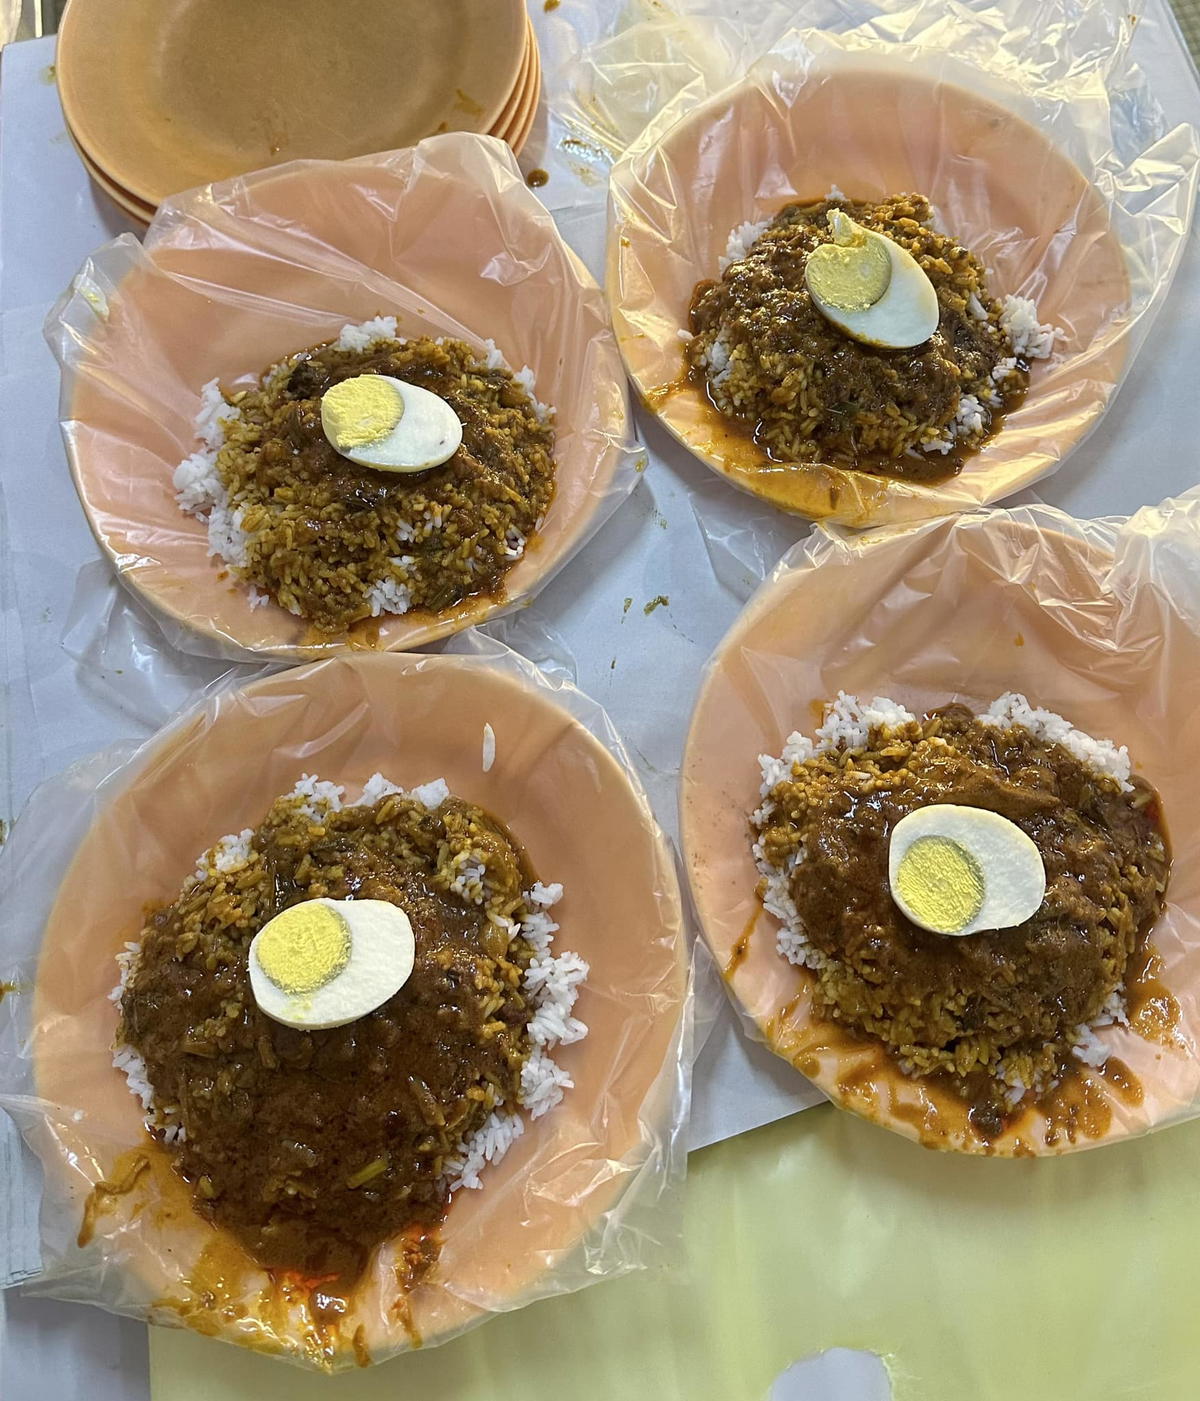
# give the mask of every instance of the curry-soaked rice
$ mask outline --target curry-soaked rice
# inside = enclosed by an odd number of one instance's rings
[[[930,201],[919,194],[901,194],[874,204],[838,198],[786,205],[717,281],[699,282],[692,297],[685,363],[720,413],[745,427],[768,456],[780,462],[828,462],[928,483],[954,474],[995,429],[1002,414],[1018,404],[1029,385],[1029,356],[1048,354],[1053,334],[1030,320],[1030,304],[1014,297],[1001,302],[989,294],[984,268],[977,257],[952,236],[934,230]],[[939,327],[929,340],[912,349],[890,350],[863,345],[834,326],[816,307],[805,285],[805,264],[815,248],[833,240],[825,218],[832,208],[845,211],[862,226],[890,238],[912,255],[935,288],[940,311]]]
[[[839,1023],[882,1042],[909,1074],[941,1074],[969,1101],[1000,1115],[1027,1091],[1042,1092],[1062,1076],[1072,1054],[1089,1036],[1087,1028],[1122,1018],[1128,968],[1162,908],[1171,862],[1155,789],[1138,776],[1122,781],[1019,723],[977,717],[962,705],[950,705],[907,723],[871,725],[865,741],[823,747],[769,774],[753,827],[767,906],[783,920],[780,951],[813,973],[816,1008]],[[1046,893],[1038,912],[1018,926],[955,938],[929,932],[908,921],[891,897],[888,879],[889,836],[903,816],[928,805],[945,803],[984,808],[1010,819],[1033,840],[1045,865]]]
[[[216,848],[176,900],[153,914],[145,926],[120,999],[120,1041],[141,1057],[165,1138],[201,1214],[232,1233],[261,1265],[352,1285],[379,1243],[406,1234],[427,1268],[437,1256],[433,1232],[446,1211],[454,1155],[499,1105],[520,1102],[521,1073],[531,1054],[531,1002],[522,980],[533,952],[519,929],[532,879],[521,850],[500,823],[479,808],[452,798],[431,811],[413,797],[394,792],[364,806],[324,809],[295,794],[279,799],[233,857]],[[282,908],[315,897],[386,900],[404,906],[417,941],[414,970],[403,988],[375,1011],[343,1027],[305,1032],[280,1024],[258,1010],[249,981],[248,948],[255,933]]]
[[[363,349],[341,349],[336,342],[298,352],[266,371],[260,385],[235,399],[238,417],[229,419],[215,466],[244,539],[244,559],[233,561],[242,580],[324,633],[338,634],[356,622],[387,612],[442,612],[468,599],[499,596],[506,577],[541,524],[555,494],[554,430],[525,385],[493,356],[484,361],[462,341],[383,339]],[[463,425],[463,444],[448,462],[422,473],[384,472],[355,464],[334,450],[322,430],[320,397],[334,383],[361,374],[386,374],[431,391],[448,401]]]

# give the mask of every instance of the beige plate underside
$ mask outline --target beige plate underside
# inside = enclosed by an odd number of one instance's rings
[[[518,155],[532,128],[541,89],[541,62],[535,34],[530,23],[526,50],[514,91],[490,132],[506,142]],[[100,168],[68,124],[67,130],[78,155],[88,174],[108,198],[130,217],[143,225],[148,225],[153,218],[156,208],[131,193]]]
[[[334,659],[268,677],[222,699],[215,717],[191,717],[168,732],[107,803],[78,848],[47,924],[38,974],[33,1054],[39,1096],[63,1108],[60,1147],[46,1168],[79,1217],[90,1182],[115,1170],[131,1148],[147,1147],[154,1165],[135,1191],[98,1217],[95,1249],[127,1276],[122,1292],[208,1333],[262,1349],[300,1351],[305,1320],[234,1244],[191,1212],[186,1190],[142,1132],[139,1108],[110,1060],[117,1013],[106,997],[116,978],[115,954],[141,927],[145,904],[170,900],[202,851],[223,834],[257,824],[273,799],[307,771],[358,788],[377,770],[406,786],[443,776],[453,792],[502,816],[525,846],[540,877],[564,882],[561,946],[579,951],[592,967],[576,1010],[590,1025],[588,1038],[559,1052],[576,1085],[558,1109],[530,1126],[479,1192],[464,1192],[452,1204],[437,1279],[413,1296],[413,1320],[427,1342],[474,1319],[481,1308],[517,1307],[615,1202],[642,1156],[646,1124],[661,1124],[670,1076],[660,1078],[682,1014],[688,973],[679,895],[670,854],[643,799],[608,750],[542,688],[473,658],[392,655]],[[359,1323],[375,1359],[405,1347],[390,1247],[385,1247],[352,1300],[352,1316],[328,1342],[342,1366]],[[480,757],[484,723],[496,734],[495,765],[484,774]],[[240,1320],[220,1308],[221,1293],[247,1311]]]
[[[511,93],[489,129],[490,134],[503,137],[523,108],[532,79],[537,46],[531,20],[527,24],[526,42],[519,71]]]
[[[120,210],[131,218],[146,226],[152,221],[155,210],[122,188],[94,164],[68,125],[67,130],[80,160],[91,179],[98,187]]]
[[[540,57],[535,50],[534,65],[529,92],[513,132],[503,135],[516,156],[520,154],[532,131],[536,119],[541,92],[542,74]]]
[[[354,6],[328,4],[326,0],[291,0],[287,6],[226,4],[223,0],[188,0],[165,6],[158,0],[74,0],[61,26],[56,63],[65,115],[95,162],[128,191],[155,205],[174,192],[298,158],[341,159],[410,145],[440,130],[490,131],[513,92],[528,44],[528,22],[521,0],[355,0]]]
[[[1163,626],[1149,587],[1127,615],[1104,579],[1113,557],[1075,539],[998,517],[939,523],[932,530],[905,533],[785,574],[758,593],[715,653],[695,706],[681,774],[681,826],[685,860],[704,935],[719,968],[728,971],[737,942],[750,930],[748,952],[726,980],[728,989],[768,1044],[842,1106],[931,1147],[1003,1155],[1059,1153],[1118,1140],[1183,1114],[1200,1092],[1200,811],[1193,794],[1200,763],[1200,635],[1177,628],[1166,661],[1151,649]],[[812,734],[819,706],[839,692],[893,697],[917,713],[956,699],[981,709],[1009,689],[1067,717],[1086,732],[1126,743],[1140,770],[1160,791],[1176,855],[1167,906],[1153,933],[1163,987],[1138,1025],[1147,1035],[1114,1026],[1100,1034],[1140,1088],[1129,1092],[1093,1070],[1049,1114],[1026,1108],[1001,1138],[987,1143],[970,1126],[962,1103],[928,1082],[905,1077],[881,1047],[850,1036],[813,1011],[810,974],[786,962],[776,949],[777,922],[760,909],[747,818],[760,801],[757,754],[779,754],[791,730]],[[1178,1003],[1178,1024],[1171,1028],[1164,1009]]]

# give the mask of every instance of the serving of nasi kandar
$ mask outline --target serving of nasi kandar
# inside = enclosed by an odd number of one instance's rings
[[[406,792],[377,773],[353,802],[339,785],[308,776],[274,802],[257,826],[224,837],[202,855],[174,899],[151,912],[139,936],[121,952],[115,1000],[120,1018],[114,1060],[146,1112],[146,1126],[190,1188],[193,1207],[204,1219],[232,1235],[256,1264],[299,1281],[321,1281],[321,1311],[332,1321],[384,1242],[403,1242],[406,1290],[416,1288],[437,1264],[442,1223],[455,1193],[485,1188],[487,1170],[531,1124],[554,1109],[573,1082],[551,1053],[588,1033],[573,1011],[589,967],[576,953],[552,951],[558,925],[550,914],[564,888],[538,881],[516,839],[498,818],[451,795],[441,779]]]
[[[879,201],[850,200],[836,190],[817,202],[793,202],[762,222],[742,224],[731,233],[718,279],[698,282],[691,298],[688,328],[682,332],[686,373],[702,389],[720,419],[745,433],[770,462],[831,464],[930,485],[955,475],[1023,400],[1035,361],[1053,353],[1055,328],[1038,323],[1036,304],[1024,297],[992,295],[983,263],[961,241],[942,229],[928,197],[904,193]]]
[[[952,703],[918,716],[886,696],[867,700],[840,694],[813,736],[793,733],[780,756],[762,755],[761,803],[749,820],[761,902],[777,926],[778,956],[805,972],[816,1018],[836,1025],[853,1045],[872,1046],[906,1079],[938,1086],[964,1108],[970,1137],[984,1151],[1030,1108],[1047,1112],[1053,1142],[1086,1130],[1080,1121],[1054,1127],[1055,1101],[1089,1069],[1103,1072],[1111,1052],[1099,1033],[1111,1026],[1137,1029],[1142,980],[1154,960],[1152,932],[1166,899],[1172,858],[1159,797],[1152,785],[1132,772],[1128,752],[1008,693],[980,712]],[[938,1138],[931,1117],[922,1139]]]
[[[179,508],[205,522],[209,553],[248,589],[253,606],[274,604],[303,619],[326,641],[342,636],[355,624],[386,615],[437,615],[468,600],[501,598],[506,577],[534,539],[555,497],[554,412],[534,397],[533,373],[527,367],[514,373],[491,342],[481,352],[455,338],[399,338],[394,316],[344,327],[334,341],[299,350],[264,370],[255,386],[226,396],[215,379],[203,387],[196,425],[199,446],[174,471]]]

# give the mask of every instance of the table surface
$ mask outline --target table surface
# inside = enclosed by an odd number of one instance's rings
[[[7,48],[0,73],[0,461],[10,544],[0,577],[0,636],[9,684],[5,753],[0,753],[0,817],[14,814],[35,785],[77,758],[117,739],[146,736],[168,716],[132,684],[115,680],[112,655],[82,667],[61,647],[77,598],[77,570],[93,594],[108,582],[65,471],[56,427],[57,373],[39,332],[45,312],[94,246],[132,227],[88,182],[63,129],[52,79],[53,40],[47,39]],[[624,597],[642,601],[671,591],[681,558],[705,551],[695,501],[723,510],[733,526],[757,517],[757,508],[716,481],[643,414],[639,424],[653,461],[644,483],[588,548],[551,585],[533,610],[575,655],[580,685],[607,706],[635,752],[665,826],[674,827],[674,780],[681,728],[694,676],[738,609],[748,580],[644,616],[638,607],[621,623]],[[1193,237],[1153,339],[1100,428],[1057,474],[1017,500],[1041,499],[1081,516],[1125,513],[1193,485],[1200,475],[1191,456],[1174,448],[1183,421],[1172,424],[1168,405],[1186,413],[1194,392],[1194,367],[1200,347],[1200,257]],[[0,1295],[0,1397],[17,1401],[43,1394],[138,1401],[147,1394],[144,1326],[81,1307],[9,1294]],[[723,1003],[696,1073],[695,1146],[776,1119],[810,1102],[792,1071],[746,1040]],[[1165,0],[1148,0],[1133,46],[1171,123],[1200,119],[1200,88]],[[545,198],[586,263],[597,271],[601,245],[595,226],[576,226],[569,216],[569,174],[541,120],[521,164],[552,171]],[[220,669],[180,659],[173,696],[178,705]],[[771,523],[768,551],[779,553],[806,528],[783,517]],[[679,676],[677,708],[660,704],[658,677]],[[652,676],[631,663],[652,652],[659,662]],[[7,1231],[0,1199],[0,1248]],[[604,646],[580,645],[599,636]]]
[[[1172,6],[1182,37],[1194,60],[1200,63],[1200,0],[1171,0]]]

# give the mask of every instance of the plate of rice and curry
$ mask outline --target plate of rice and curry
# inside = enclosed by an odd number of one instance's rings
[[[335,640],[376,619],[447,615],[473,601],[502,597],[507,577],[537,537],[555,492],[554,413],[533,396],[533,373],[526,365],[515,376],[492,341],[478,351],[458,338],[398,337],[396,318],[383,316],[343,328],[333,342],[297,350],[226,400],[216,379],[203,387],[196,424],[197,447],[172,474],[180,509],[205,523],[210,555],[247,589],[252,608],[274,605],[307,622],[314,637]]]
[[[210,655],[310,659],[347,646],[386,649],[417,647],[493,615],[537,590],[600,525],[637,478],[627,387],[601,295],[499,142],[447,134],[408,150],[346,162],[300,162],[179,197],[139,244],[121,239],[93,255],[47,326],[63,369],[62,420],[71,469],[88,522],[122,581],[155,613],[178,646]]]
[[[79,845],[45,929],[30,1042],[38,1096],[57,1123],[57,1150],[45,1154],[47,1208],[79,1235],[41,1286],[67,1270],[82,1296],[331,1371],[445,1339],[491,1313],[628,1267],[613,1224],[660,1198],[666,1179],[660,1143],[681,1111],[676,1073],[689,978],[673,860],[634,779],[594,731],[514,659],[385,655],[331,659],[226,693],[158,738],[120,778]]]
[[[856,63],[814,58],[795,72],[782,60],[636,142],[614,169],[607,282],[617,337],[628,371],[643,400],[679,441],[732,483],[786,511],[859,526],[954,512],[995,501],[1052,470],[1097,422],[1123,373],[1131,296],[1125,257],[1101,195],[1051,138],[990,97],[929,78],[914,67],[858,56]]]
[[[1152,589],[1117,596],[1101,582],[1113,559],[1068,532],[1001,517],[945,523],[841,545],[828,540],[764,586],[714,656],[694,710],[681,777],[681,837],[702,929],[729,991],[753,1032],[840,1105],[932,1148],[998,1156],[1054,1155],[1117,1140],[1186,1115],[1200,1092],[1200,893],[1186,857],[1198,838],[1185,757],[1197,741],[1189,721],[1196,635],[1182,636],[1152,688],[1137,657],[1114,647],[1114,639],[1147,626]],[[853,600],[851,623],[835,605]]]

